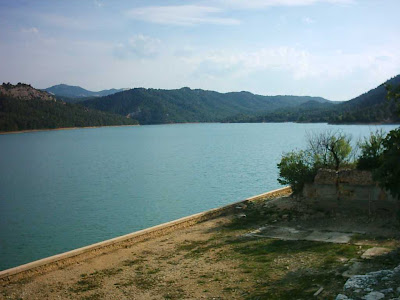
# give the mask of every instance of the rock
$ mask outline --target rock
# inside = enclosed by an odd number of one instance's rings
[[[386,254],[390,252],[391,250],[386,248],[380,247],[374,247],[365,251],[361,256],[361,258],[365,259],[369,259],[377,256],[381,256]]]
[[[349,298],[347,296],[342,294],[338,294],[336,298],[334,299],[337,300],[348,300]]]
[[[400,291],[400,265],[392,270],[382,270],[368,273],[364,275],[355,275],[347,280],[344,286],[344,293],[347,298],[335,298],[338,299],[347,299],[353,295],[356,299],[371,300],[377,300],[386,298],[387,299],[399,299]],[[339,294],[338,297],[342,295],[344,294]],[[392,287],[399,286],[396,288]]]
[[[368,287],[372,285],[374,285],[378,283],[376,279],[372,276],[366,275],[355,275],[347,280],[344,286],[345,291],[346,290],[363,289]]]
[[[363,299],[368,300],[377,300],[385,298],[385,295],[382,293],[376,291],[372,291],[374,292],[371,292],[365,296],[364,295]]]

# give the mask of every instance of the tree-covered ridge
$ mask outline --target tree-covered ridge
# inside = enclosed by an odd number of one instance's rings
[[[107,111],[134,118],[138,120],[140,124],[155,124],[170,123],[193,122],[217,122],[240,113],[244,114],[253,115],[259,113],[267,113],[278,109],[294,107],[309,101],[314,101],[318,103],[330,103],[330,101],[319,97],[297,96],[265,96],[257,95],[247,92],[240,92],[222,93],[197,89],[184,88],[172,90],[136,88],[105,97],[87,100],[81,104],[91,108]]]
[[[395,103],[386,101],[387,92],[385,86],[396,86],[400,84],[400,74],[377,87],[351,100],[340,103],[336,105],[329,105],[322,103],[309,102],[294,108],[282,109],[266,114],[251,115],[247,114],[243,114],[230,117],[224,120],[226,122],[326,122],[335,124],[352,123],[396,123],[400,122],[400,118],[396,112],[396,107]]]
[[[38,129],[49,129],[67,127],[103,126],[116,125],[132,125],[137,124],[136,120],[105,112],[95,110],[75,104],[66,103],[58,100],[51,96],[51,102],[47,97],[50,95],[45,92],[36,90],[29,85],[21,84],[17,85],[3,84],[3,88],[0,92],[0,131],[12,131]],[[18,90],[20,95],[35,95],[35,97],[25,98],[10,96],[10,93],[4,93],[3,90],[12,91]]]

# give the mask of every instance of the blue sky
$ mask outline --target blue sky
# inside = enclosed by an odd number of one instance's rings
[[[90,0],[86,1],[36,0],[0,0],[0,82],[27,82],[38,88],[44,88],[61,83],[76,85],[92,90],[139,87],[172,89],[185,86],[225,92],[243,90],[265,95],[287,94],[320,96],[333,100],[348,100],[375,87],[386,80],[400,73],[400,0],[282,0],[144,1]]]

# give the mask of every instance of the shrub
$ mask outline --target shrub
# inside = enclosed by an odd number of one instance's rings
[[[296,194],[302,191],[303,187],[306,182],[312,182],[316,174],[316,170],[310,154],[304,151],[295,152],[293,151],[283,155],[281,161],[278,165],[279,171],[279,175],[278,182],[285,185],[289,183],[293,191]]]
[[[358,143],[361,153],[357,163],[357,169],[364,170],[372,170],[376,169],[380,167],[382,163],[382,156],[385,148],[384,147],[383,142],[385,138],[385,134],[382,130],[378,130],[375,132],[371,132],[369,138],[365,137],[363,141]]]
[[[377,180],[381,186],[389,190],[394,197],[398,197],[400,200],[400,128],[390,131],[386,137],[383,141],[383,145],[384,149],[383,151],[380,165],[373,173],[374,180]]]
[[[390,131],[388,135],[384,138],[382,142],[384,150],[383,149],[380,165],[373,173],[373,178],[378,181],[380,186],[389,190],[394,197],[400,198],[400,128]],[[393,101],[397,103],[398,113],[400,116],[400,84],[394,86],[386,86],[388,92],[387,97],[389,101]]]

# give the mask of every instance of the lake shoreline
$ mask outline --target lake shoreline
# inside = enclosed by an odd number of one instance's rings
[[[386,123],[382,122],[372,123],[339,123],[317,122],[308,122],[310,123],[284,121],[286,122],[190,122],[174,123],[152,124],[146,124],[140,125],[142,124],[130,125],[114,125],[96,126],[74,127],[48,128],[50,129],[36,129],[13,131],[0,131],[0,135],[12,134],[25,133],[35,132],[50,131],[67,130],[95,128],[112,127],[129,127],[133,126],[154,125],[168,125],[191,124],[267,124],[265,123],[272,124],[288,123],[301,124],[316,124],[339,125],[344,125],[348,126],[355,125],[368,125],[372,126],[389,125],[400,125],[400,123]]]
[[[83,129],[90,129],[108,127],[122,127],[141,126],[138,124],[136,125],[123,125],[95,126],[75,127],[63,127],[59,128],[39,129],[24,130],[14,131],[0,131],[0,135],[12,134],[27,133],[35,132],[50,131],[68,130]]]

